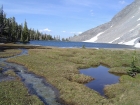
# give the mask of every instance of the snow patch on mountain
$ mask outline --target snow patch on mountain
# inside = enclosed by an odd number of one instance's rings
[[[136,21],[140,21],[140,17],[139,19]]]
[[[108,43],[111,43],[121,38],[119,37],[110,42]]]
[[[88,30],[77,36],[71,37],[70,40],[71,41],[85,42],[102,43],[107,43],[120,44],[124,44],[136,46],[136,47],[139,46],[140,34],[140,0],[136,0],[131,4],[129,5],[117,14],[108,22],[91,29]]]
[[[113,26],[112,24],[111,29]]]
[[[134,28],[129,31],[130,32],[134,30],[134,29]]]
[[[140,48],[140,43],[138,43],[134,45],[134,47],[139,48]]]
[[[135,45],[135,41],[139,38],[136,38],[134,39],[124,43],[122,44],[129,45]]]
[[[97,35],[90,39],[83,42],[94,42],[99,39],[97,38],[102,34],[105,32],[101,32],[97,34]]]
[[[135,16],[132,16],[133,19]]]
[[[137,48],[140,48],[140,37],[133,39],[127,42],[121,44],[130,45],[131,45]]]

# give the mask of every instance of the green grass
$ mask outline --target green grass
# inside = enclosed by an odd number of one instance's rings
[[[133,78],[127,75],[122,76],[120,79],[120,83],[108,86],[105,87],[105,90],[106,94],[110,100],[111,103],[117,105],[139,105],[140,101],[139,98],[140,100],[140,94],[139,96],[140,91],[139,86],[140,88],[140,76],[139,74],[134,78]]]
[[[12,76],[15,77],[15,80],[4,81],[0,82],[0,105],[43,105],[43,102],[40,101],[37,96],[33,95],[30,95],[28,92],[27,87],[26,89],[24,85],[20,80],[20,78],[12,71],[14,70],[10,70],[6,72],[5,71],[4,75]]]
[[[23,49],[21,48],[30,49],[51,49],[53,47],[40,46],[36,46],[23,44],[17,44],[11,43],[8,43],[4,44],[0,44],[0,50],[9,49]]]
[[[128,105],[129,102],[133,103],[133,105],[137,105],[138,101],[139,103],[140,95],[134,96],[137,91],[139,91],[139,86],[140,82],[138,78],[139,78],[139,75],[134,78],[130,77],[131,76],[126,76],[127,78],[124,78],[125,76],[121,76],[120,81],[122,82],[114,85],[106,86],[105,90],[106,94],[106,95],[110,98],[106,99],[98,94],[97,92],[92,90],[81,84],[89,81],[94,78],[79,74],[79,69],[81,68],[85,68],[97,66],[101,64],[110,67],[110,72],[117,73],[126,74],[128,70],[131,65],[133,54],[134,51],[130,50],[113,50],[115,49],[108,50],[102,49],[98,50],[94,49],[69,49],[54,48],[50,49],[33,49],[29,50],[29,55],[17,57],[11,59],[8,61],[18,63],[24,65],[28,68],[30,72],[34,72],[36,74],[45,77],[48,82],[56,87],[59,91],[61,100],[68,105],[122,105]],[[140,67],[140,51],[137,51],[137,55],[138,61],[136,65]],[[126,93],[124,94],[123,92],[125,88],[127,93],[130,90],[131,95]],[[133,82],[132,80],[131,85],[129,82],[132,78]],[[132,83],[134,87],[131,87]]]
[[[20,80],[20,78],[16,75],[12,69],[7,70],[9,71],[3,72],[2,72],[2,68],[0,67],[0,72],[3,73],[3,75],[8,76],[16,77],[15,78],[15,80],[11,80],[3,81],[0,82],[0,105],[44,105],[42,101],[39,100],[37,96],[29,94],[27,89],[24,85]],[[21,53],[21,50],[15,49],[11,49],[13,50],[7,49],[9,50],[4,50],[4,52],[0,52],[0,57],[5,57],[3,58],[13,56],[17,54]],[[1,64],[0,65],[1,66],[6,66],[3,63]]]
[[[13,56],[21,53],[21,50],[15,49],[7,49],[3,51],[0,51],[0,58],[5,58]]]
[[[114,67],[109,70],[110,73],[119,74],[127,74],[127,72],[132,68],[130,67]]]
[[[14,77],[18,78],[18,77],[13,70],[14,69],[8,69],[7,71],[3,73],[5,75]]]
[[[91,81],[95,79],[89,76],[86,76],[82,74],[69,73],[69,74],[64,75],[64,77],[70,81],[80,83],[86,83]]]

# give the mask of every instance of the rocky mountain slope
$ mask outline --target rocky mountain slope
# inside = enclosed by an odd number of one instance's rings
[[[130,44],[129,41],[132,42],[133,39],[133,44],[139,42],[140,40],[140,7],[140,0],[136,0],[131,4],[129,5],[113,17],[111,21],[109,22],[96,27],[85,32],[84,32],[78,36],[77,36],[70,38],[70,41],[82,41],[87,42],[104,43],[109,43]]]

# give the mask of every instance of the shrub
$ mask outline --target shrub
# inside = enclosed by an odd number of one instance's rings
[[[137,66],[136,65],[137,60],[136,55],[136,50],[135,50],[131,64],[131,68],[128,72],[128,76],[129,75],[133,77],[135,77],[137,73],[140,73],[140,68]]]
[[[82,48],[85,49],[85,45],[83,45]]]

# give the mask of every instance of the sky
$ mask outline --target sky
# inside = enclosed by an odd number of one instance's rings
[[[111,20],[115,14],[116,14],[128,5],[134,1],[135,0],[0,0],[0,5],[3,5],[3,9],[6,14],[7,18],[11,17],[15,17],[17,22],[20,24],[24,24],[25,19],[26,20],[28,25],[28,28],[31,28],[37,30],[37,28],[40,32],[52,35],[53,37],[56,36],[60,36],[60,38],[68,38],[72,36],[77,35],[83,32],[102,24],[107,22]]]

